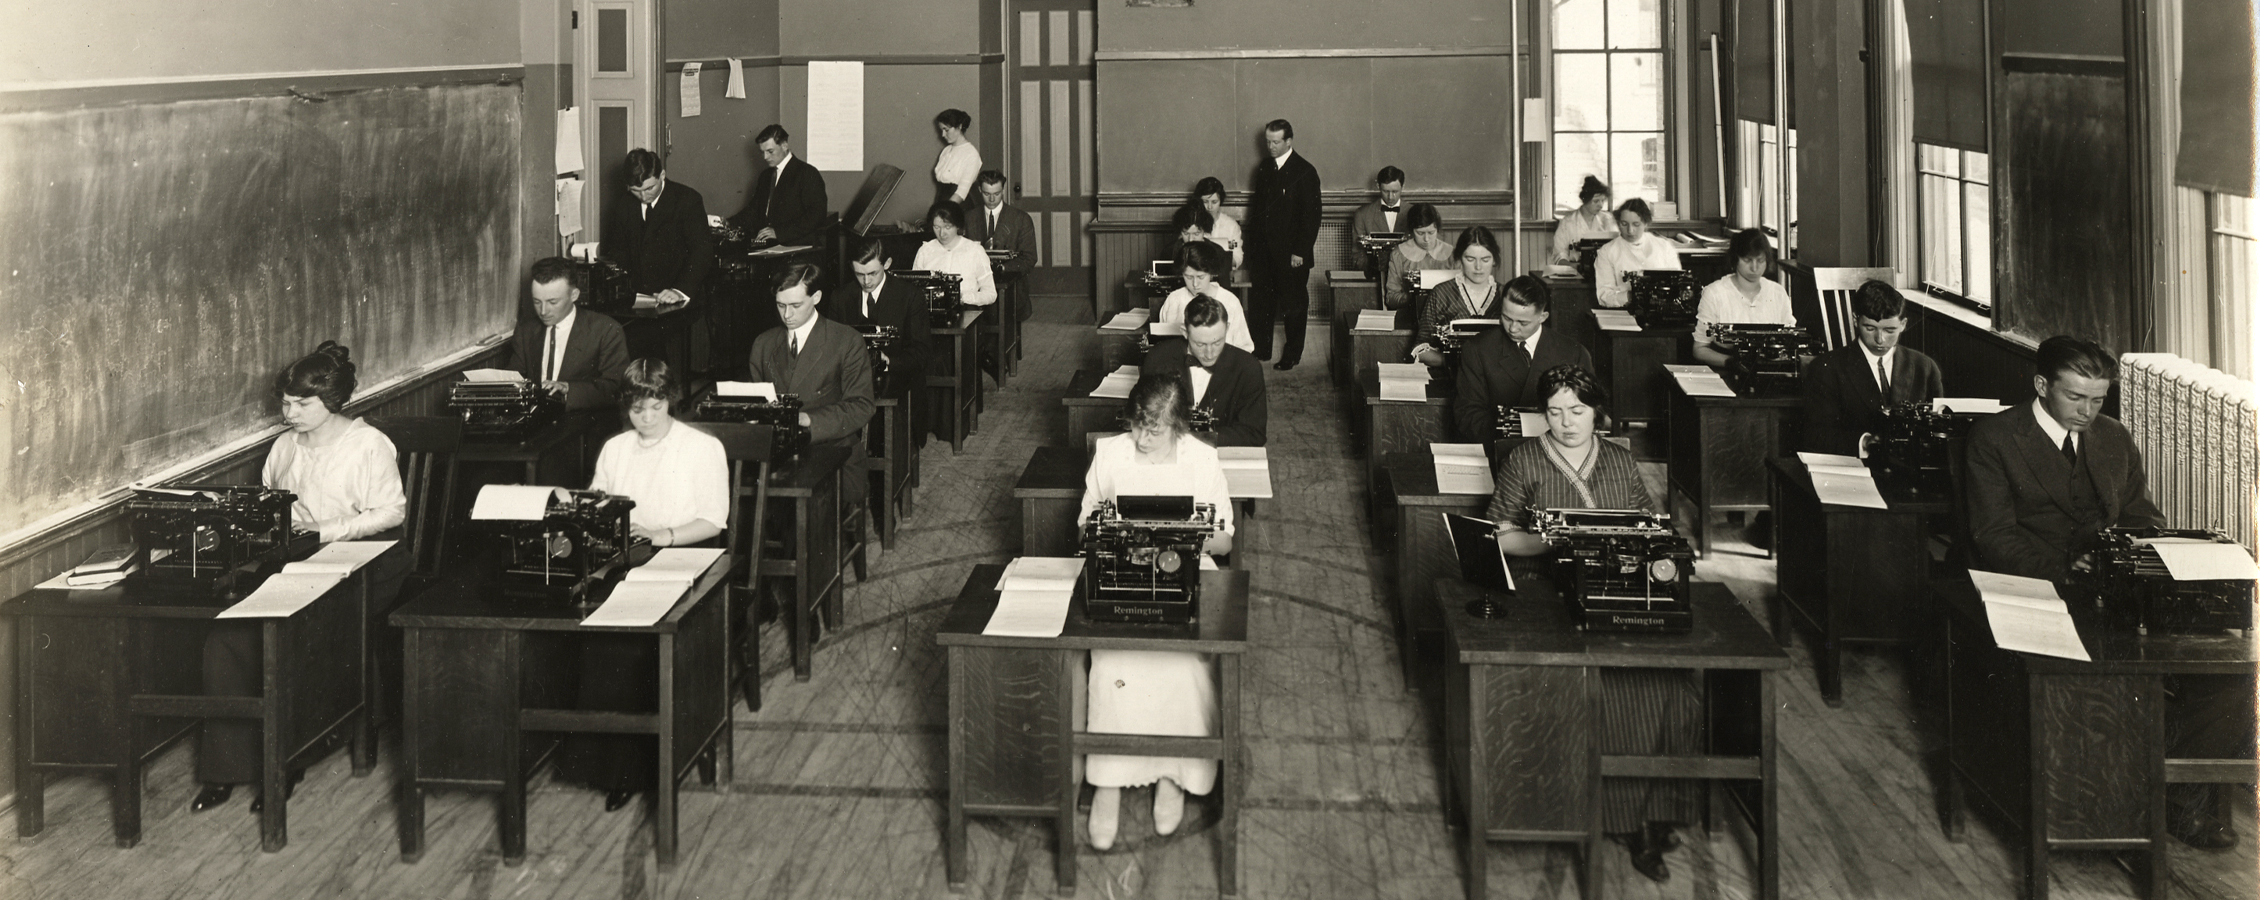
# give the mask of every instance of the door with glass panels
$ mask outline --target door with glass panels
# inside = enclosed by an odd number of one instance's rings
[[[623,198],[622,165],[627,151],[640,147],[666,154],[657,124],[658,96],[656,3],[652,0],[583,0],[575,4],[574,67],[575,101],[581,110],[581,136],[586,184],[582,197],[583,241],[601,240],[602,205]]]
[[[1616,203],[1638,196],[1652,203],[1668,198],[1669,145],[1666,139],[1667,63],[1664,46],[1664,0],[1556,0],[1551,9],[1554,104],[1553,202],[1560,213],[1578,205],[1577,193],[1586,175],[1597,176],[1609,185]]]
[[[1095,38],[1095,0],[1010,0],[1010,38],[1007,44],[1008,96],[1015,133],[1008,156],[1015,203],[1030,214],[1036,226],[1039,260],[1028,281],[1033,294],[1080,293],[1091,289],[1092,244],[1086,229],[1096,212],[1093,43]]]

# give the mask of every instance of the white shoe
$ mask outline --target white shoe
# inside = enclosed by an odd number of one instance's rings
[[[1157,781],[1154,795],[1153,818],[1156,832],[1160,835],[1172,835],[1183,820],[1185,800],[1183,791],[1172,779],[1164,778]]]
[[[1119,829],[1119,816],[1121,792],[1120,788],[1103,787],[1095,789],[1088,825],[1090,844],[1096,850],[1108,850],[1114,845]]]

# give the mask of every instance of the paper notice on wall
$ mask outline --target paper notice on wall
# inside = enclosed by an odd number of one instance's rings
[[[555,146],[556,175],[564,175],[581,171],[584,167],[581,144],[580,111],[578,107],[570,107],[557,111]]]
[[[580,178],[559,178],[556,187],[556,211],[558,223],[558,232],[561,237],[569,237],[583,231],[582,210],[582,195],[584,183]]]
[[[864,63],[851,61],[812,61],[808,64],[807,135],[804,150],[806,160],[820,170],[861,172],[864,168]]]
[[[700,73],[704,64],[698,62],[688,62],[683,65],[681,73],[680,92],[680,115],[685,118],[700,116],[701,110]]]
[[[725,98],[742,99],[746,98],[742,60],[735,58],[728,59],[729,73],[725,91]]]
[[[1523,142],[1528,143],[1545,143],[1553,128],[1547,109],[1547,101],[1543,98],[1525,98],[1523,125]]]

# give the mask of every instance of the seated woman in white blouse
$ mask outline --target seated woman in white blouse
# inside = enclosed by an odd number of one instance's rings
[[[1234,528],[1225,476],[1215,449],[1190,434],[1190,404],[1182,379],[1158,372],[1141,378],[1126,401],[1125,420],[1130,432],[1099,439],[1094,450],[1077,524],[1085,523],[1103,501],[1115,498],[1118,480],[1133,466],[1176,466],[1183,470],[1196,503],[1214,505],[1221,528],[1206,541],[1204,553],[1230,553]],[[1181,736],[1211,736],[1216,733],[1218,700],[1210,661],[1197,653],[1093,650],[1089,655],[1086,732]],[[1109,849],[1116,838],[1122,788],[1155,784],[1153,817],[1157,833],[1172,834],[1182,821],[1185,791],[1206,796],[1215,786],[1218,760],[1090,753],[1085,762],[1085,779],[1096,788],[1088,822],[1092,847]]]
[[[1207,229],[1208,239],[1223,247],[1229,252],[1232,266],[1236,271],[1244,265],[1243,235],[1240,223],[1223,209],[1227,194],[1221,180],[1213,176],[1203,177],[1195,186],[1194,196],[1200,207],[1214,219],[1213,226]]]
[[[1247,327],[1241,301],[1220,283],[1227,267],[1224,249],[1209,241],[1193,241],[1181,246],[1174,256],[1184,286],[1172,291],[1157,308],[1153,322],[1184,325],[1187,307],[1194,296],[1207,296],[1217,300],[1227,309],[1229,322],[1226,343],[1252,353],[1254,348],[1252,336]]]
[[[938,138],[943,144],[933,171],[937,203],[962,204],[972,190],[982,169],[982,158],[976,146],[972,144],[966,134],[971,124],[970,115],[961,110],[952,108],[942,111],[933,120]]]
[[[262,474],[264,485],[296,496],[291,511],[293,531],[318,535],[321,543],[355,540],[398,540],[407,505],[399,472],[396,447],[379,429],[341,413],[356,387],[355,368],[347,348],[326,340],[311,354],[288,366],[276,380],[286,432],[272,443]],[[197,779],[203,786],[191,804],[194,813],[226,803],[235,784],[258,783],[263,769],[259,726],[245,719],[206,719],[197,746]],[[258,625],[233,622],[213,626],[202,649],[205,694],[218,696],[260,695],[261,639]],[[411,562],[404,552],[389,552],[370,562],[363,572],[375,611],[389,612]]]
[[[1579,240],[1606,239],[1617,237],[1617,225],[1608,208],[1611,197],[1608,187],[1596,177],[1587,175],[1579,192],[1580,206],[1566,214],[1558,223],[1552,241],[1553,262],[1567,265],[1577,263],[1577,255],[1572,249]]]
[[[635,502],[629,516],[631,536],[649,541],[656,548],[713,543],[728,522],[730,498],[726,453],[718,438],[673,419],[672,408],[681,400],[682,386],[663,361],[646,358],[629,363],[618,400],[632,427],[604,442],[589,489],[623,496]],[[649,712],[657,707],[657,645],[648,635],[582,635],[579,709]],[[559,777],[606,792],[606,811],[623,808],[635,793],[655,788],[656,737],[645,735],[578,734],[569,739],[559,766]]]
[[[1735,233],[1728,247],[1735,266],[1732,273],[1706,286],[1701,292],[1693,339],[1693,354],[1700,362],[1715,366],[1727,364],[1728,355],[1712,347],[1712,331],[1715,326],[1725,324],[1766,324],[1792,326],[1796,324],[1790,297],[1779,283],[1768,279],[1774,275],[1775,255],[1767,237],[1761,229],[1751,228]]]
[[[1621,205],[1616,212],[1619,237],[1600,248],[1596,255],[1595,270],[1596,300],[1601,307],[1624,308],[1629,300],[1625,278],[1626,273],[1649,270],[1682,269],[1675,242],[1649,232],[1654,216],[1645,200],[1633,198]]]
[[[965,306],[986,307],[995,304],[998,294],[989,257],[979,244],[963,237],[964,211],[955,203],[936,203],[928,211],[926,222],[935,238],[923,243],[917,251],[911,269],[959,274],[960,301]]]

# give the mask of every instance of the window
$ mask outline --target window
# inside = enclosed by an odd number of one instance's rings
[[[2206,194],[2208,233],[2209,309],[2211,313],[2212,352],[2211,363],[2215,368],[2251,379],[2252,321],[2253,278],[2256,262],[2260,262],[2260,238],[2253,230],[2252,212],[2254,199],[2226,193],[2210,192]]]
[[[1615,201],[1639,197],[1654,202],[1665,198],[1670,161],[1666,133],[1666,68],[1663,0],[1556,0],[1552,10],[1554,82],[1554,203],[1562,213],[1578,205],[1576,196],[1585,175],[1597,175],[1609,184]]]
[[[1981,309],[1991,308],[1989,155],[1917,142],[1917,151],[1920,278],[1926,289],[1963,300]]]
[[[1787,257],[1793,248],[1794,232],[1782,214],[1780,190],[1780,130],[1773,126],[1746,120],[1737,120],[1737,197],[1735,223],[1739,228],[1766,227],[1776,236],[1775,248]],[[1797,132],[1793,127],[1787,131],[1790,152],[1789,207],[1794,211],[1798,206],[1796,168]]]

